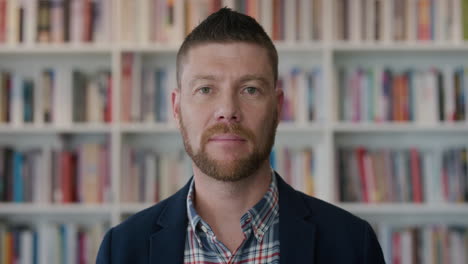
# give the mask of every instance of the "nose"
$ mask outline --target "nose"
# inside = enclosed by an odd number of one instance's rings
[[[223,94],[225,95],[218,97],[219,101],[217,104],[217,109],[215,113],[215,117],[218,122],[240,122],[241,120],[241,116],[240,107],[238,99],[235,95],[228,93]]]

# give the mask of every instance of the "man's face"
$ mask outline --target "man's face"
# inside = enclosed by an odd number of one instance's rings
[[[267,160],[274,142],[275,134],[283,99],[283,92],[275,87],[272,69],[266,49],[257,45],[239,42],[225,44],[213,43],[199,45],[191,48],[186,55],[182,63],[180,78],[180,90],[175,90],[172,94],[173,113],[181,131],[185,148],[195,165],[204,173],[218,180],[227,181],[238,181],[252,174]]]

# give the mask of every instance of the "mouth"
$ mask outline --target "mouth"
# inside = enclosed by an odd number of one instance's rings
[[[227,142],[237,142],[246,141],[246,139],[234,134],[218,134],[209,138],[209,141]]]

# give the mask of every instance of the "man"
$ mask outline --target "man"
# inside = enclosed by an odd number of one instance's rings
[[[374,232],[367,222],[327,203],[295,191],[273,172],[269,164],[269,155],[273,145],[283,100],[283,92],[276,87],[278,58],[274,45],[258,23],[248,16],[223,8],[206,19],[186,37],[177,55],[177,75],[178,87],[172,94],[172,109],[183,138],[185,149],[192,160],[193,178],[185,187],[168,199],[131,217],[107,233],[100,248],[97,263],[246,263],[280,263],[284,264],[301,263],[373,263],[384,263],[382,253]]]

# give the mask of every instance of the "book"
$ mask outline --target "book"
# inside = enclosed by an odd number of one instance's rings
[[[432,149],[422,149],[410,146],[406,149],[379,148],[374,149],[361,146],[355,148],[343,147],[338,150],[338,170],[340,183],[339,196],[341,201],[350,202],[376,203],[381,202],[408,202],[417,203],[432,202],[436,203],[445,202],[455,203],[467,201],[467,184],[468,179],[466,159],[466,147],[445,147],[440,150]]]

